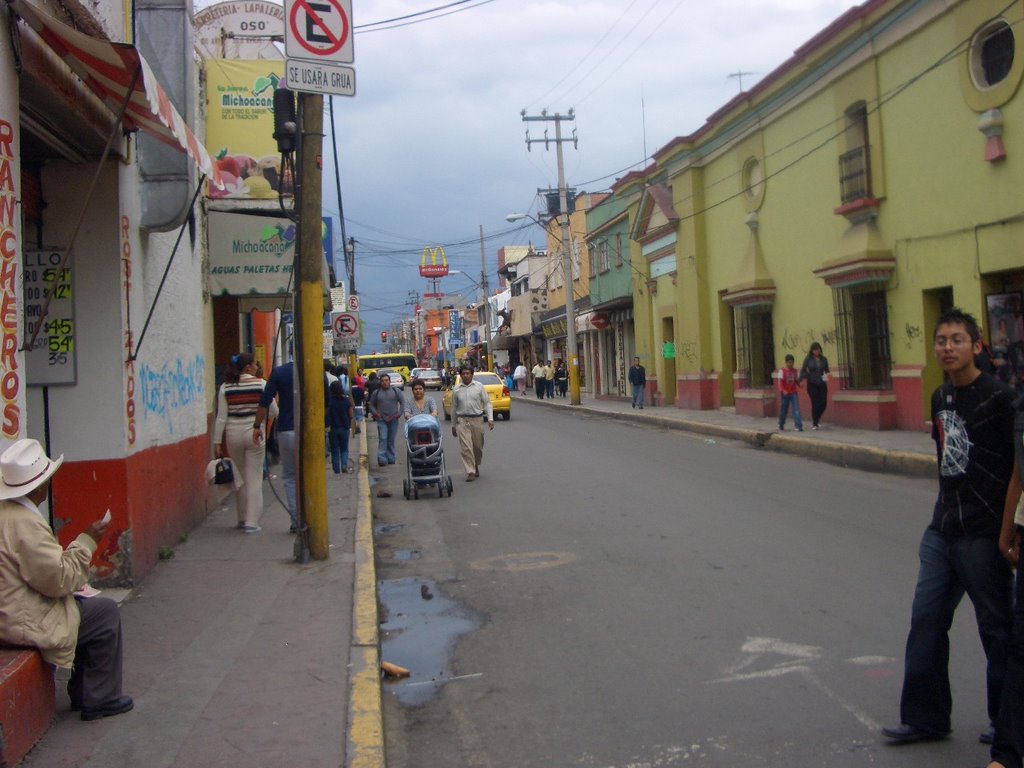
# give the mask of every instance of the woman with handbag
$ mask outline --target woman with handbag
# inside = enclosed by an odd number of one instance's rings
[[[217,459],[225,455],[232,460],[234,472],[241,474],[242,486],[236,492],[237,528],[246,533],[255,533],[261,530],[257,522],[263,507],[263,470],[266,447],[265,436],[262,431],[258,443],[253,440],[253,425],[259,400],[266,382],[255,375],[259,367],[252,354],[243,352],[233,356],[225,369],[224,382],[218,393],[217,416],[214,429],[214,452]],[[271,403],[270,418],[276,418],[276,404]]]

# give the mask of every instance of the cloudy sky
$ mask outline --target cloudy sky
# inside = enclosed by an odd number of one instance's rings
[[[557,186],[556,153],[536,144],[527,152],[525,129],[535,138],[543,137],[543,124],[522,122],[520,111],[575,112],[578,148],[564,145],[567,183],[581,191],[606,191],[616,178],[645,164],[645,159],[676,136],[690,134],[739,91],[738,71],[746,89],[789,58],[795,49],[857,2],[848,0],[466,0],[354,0],[356,97],[333,99],[346,233],[357,241],[356,280],[368,352],[379,348],[379,331],[412,314],[408,292],[430,290],[418,273],[419,254],[425,246],[444,245],[452,269],[465,271],[442,280],[443,291],[473,298],[480,275],[479,229],[482,224],[491,285],[499,246],[544,241],[539,228],[504,221],[509,212],[537,211],[536,188]],[[338,212],[330,129],[325,140],[324,208],[330,215]],[[389,23],[377,23],[449,5],[441,11]]]

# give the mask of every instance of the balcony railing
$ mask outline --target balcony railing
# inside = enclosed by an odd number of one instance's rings
[[[869,147],[865,145],[849,151],[839,157],[839,170],[841,202],[844,205],[860,200],[868,199],[871,195],[871,186],[869,156]]]

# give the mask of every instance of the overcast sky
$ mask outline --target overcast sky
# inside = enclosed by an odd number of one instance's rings
[[[556,154],[537,144],[527,151],[524,130],[541,139],[543,124],[522,122],[520,111],[575,112],[578,147],[564,145],[567,184],[581,191],[606,191],[618,176],[645,165],[645,159],[675,137],[697,131],[708,116],[739,92],[740,84],[730,73],[742,72],[745,89],[789,58],[793,51],[857,2],[846,0],[469,0],[429,16],[407,19],[402,26],[373,24],[445,5],[449,0],[354,0],[356,96],[333,98],[347,235],[356,238],[356,280],[368,352],[379,348],[379,332],[401,317],[412,317],[407,292],[430,290],[417,271],[423,247],[444,245],[452,270],[464,270],[441,281],[443,291],[473,297],[480,274],[479,226],[483,225],[489,277],[493,284],[499,246],[543,242],[539,228],[507,224],[506,213],[537,210],[536,188],[557,186]],[[329,216],[338,214],[329,125],[324,158],[324,207]]]

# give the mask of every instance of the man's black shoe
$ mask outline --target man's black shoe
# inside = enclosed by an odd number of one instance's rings
[[[990,725],[988,729],[980,734],[978,738],[979,742],[983,744],[989,745],[993,744],[995,736],[995,725]]]
[[[946,738],[946,734],[938,734],[921,730],[912,726],[902,723],[898,726],[894,727],[887,727],[882,729],[882,734],[897,744],[909,744],[924,741],[940,740]]]
[[[84,721],[91,721],[128,712],[133,709],[133,701],[131,697],[127,696],[121,696],[119,698],[96,707],[82,709],[81,718]]]

